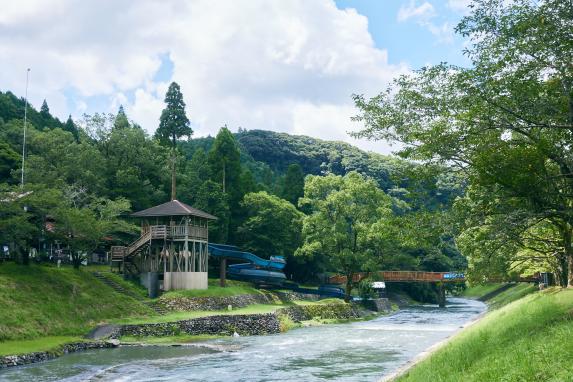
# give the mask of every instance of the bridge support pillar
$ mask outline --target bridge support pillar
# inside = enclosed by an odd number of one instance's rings
[[[222,258],[220,264],[220,285],[221,287],[225,287],[226,279],[226,258]]]
[[[440,308],[445,308],[446,306],[446,297],[444,284],[440,282],[439,284],[438,282],[438,304]]]

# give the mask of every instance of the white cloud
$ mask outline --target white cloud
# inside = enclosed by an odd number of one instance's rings
[[[58,0],[51,3],[28,0],[10,8],[0,16],[0,88],[23,95],[22,74],[31,65],[33,77],[30,88],[30,99],[35,106],[47,97],[52,110],[63,117],[89,109],[89,97],[107,97],[110,110],[98,110],[115,113],[119,104],[123,104],[129,117],[151,132],[157,127],[168,81],[177,81],[181,86],[196,135],[215,134],[220,126],[268,129],[347,140],[346,132],[352,127],[349,117],[355,113],[350,98],[352,92],[373,95],[383,89],[394,76],[407,70],[406,65],[389,65],[386,51],[376,47],[368,30],[368,19],[352,9],[338,10],[333,0],[205,0],[156,2],[152,0],[104,2],[93,0],[83,1],[80,6],[72,0]],[[154,78],[166,54],[173,63],[173,77],[158,83]],[[60,98],[71,88],[80,99],[68,100],[67,104],[75,104],[75,110],[68,110],[65,101],[53,106],[50,100]],[[432,4],[428,6],[408,17],[418,17],[433,12]]]
[[[437,14],[432,4],[427,1],[418,6],[416,5],[415,1],[411,0],[408,5],[404,6],[399,9],[397,18],[400,23],[407,20],[413,18],[420,20],[428,20],[432,18]]]
[[[469,6],[472,2],[472,0],[448,0],[447,7],[459,13],[464,14],[468,14],[470,9]]]
[[[434,36],[435,36],[438,43],[444,43],[448,44],[452,43],[454,38],[453,27],[449,22],[444,22],[440,24],[436,24],[434,21],[438,15],[433,5],[426,1],[418,6],[415,0],[410,0],[410,2],[406,5],[401,6],[398,12],[397,19],[400,23],[410,20],[414,20],[417,24],[426,29]],[[458,3],[462,0],[449,0],[450,3]]]

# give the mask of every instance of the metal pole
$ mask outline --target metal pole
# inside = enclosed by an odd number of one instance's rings
[[[25,103],[24,126],[23,138],[22,157],[22,161],[21,184],[22,189],[24,186],[24,177],[25,165],[26,143],[26,136],[27,114],[27,103],[28,105],[27,97],[29,78],[30,68],[28,68],[26,74],[26,80],[25,99]]]

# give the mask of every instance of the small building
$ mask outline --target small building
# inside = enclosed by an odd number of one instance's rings
[[[140,237],[128,246],[115,246],[111,248],[112,266],[116,266],[124,274],[140,275],[142,284],[149,286],[150,280],[157,279],[157,275],[163,275],[163,291],[179,289],[208,289],[208,221],[218,219],[214,216],[199,210],[177,200],[172,201],[141,211],[132,214],[132,216],[141,219],[141,232]]]

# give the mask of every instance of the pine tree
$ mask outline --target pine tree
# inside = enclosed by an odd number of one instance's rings
[[[159,128],[155,131],[155,136],[162,144],[171,145],[172,151],[172,187],[171,198],[173,201],[176,197],[176,174],[175,165],[176,159],[177,139],[183,136],[191,136],[193,132],[190,126],[190,122],[186,115],[185,109],[185,105],[181,91],[179,86],[176,82],[172,82],[169,87],[165,98],[166,108],[161,112]]]
[[[114,129],[119,129],[128,128],[130,125],[127,117],[123,107],[121,104],[120,106],[114,122]]]
[[[48,105],[45,99],[44,99],[40,109],[40,113],[41,124],[40,129],[48,128],[52,128],[51,123],[52,117],[51,117]]]
[[[155,137],[165,144],[171,143],[172,147],[176,147],[177,139],[183,136],[191,136],[193,132],[190,126],[190,122],[186,115],[185,108],[186,106],[179,86],[176,82],[172,82],[168,89],[164,102],[166,103],[166,107],[162,112],[160,118],[160,123],[159,127],[155,133]]]
[[[216,137],[213,145],[209,153],[208,160],[211,173],[211,180],[221,185],[223,192],[227,195],[231,214],[229,233],[230,238],[233,239],[241,212],[240,203],[243,197],[243,188],[241,184],[241,174],[240,153],[236,141],[231,133],[226,126],[221,128]]]
[[[74,137],[76,141],[79,141],[79,132],[77,127],[73,121],[71,116],[70,114],[67,120],[63,126],[63,130],[70,132]]]
[[[40,113],[42,116],[43,117],[50,117],[50,113],[48,105],[46,99],[44,99],[40,109]]]

